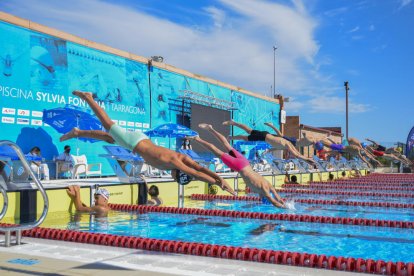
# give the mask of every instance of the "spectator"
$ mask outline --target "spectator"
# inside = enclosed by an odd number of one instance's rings
[[[80,212],[91,212],[106,216],[110,208],[108,205],[109,198],[109,194],[108,190],[101,188],[97,189],[94,196],[95,201],[95,205],[90,207],[81,202],[80,188],[79,186],[75,186],[71,185],[73,186],[68,186],[67,191],[69,197],[73,200],[76,210]]]
[[[285,175],[285,181],[284,179],[285,184],[300,184],[297,181],[297,176],[295,175],[290,176],[290,177],[289,179],[289,175],[287,172]]]
[[[50,180],[49,175],[49,169],[47,164],[41,163],[41,161],[31,161],[30,166],[33,172],[39,175],[40,178],[40,174],[43,174],[43,178],[45,181],[49,181]],[[35,146],[35,148],[34,146],[26,156],[35,157],[41,158],[41,151],[39,147]]]
[[[72,155],[70,153],[71,149],[69,145],[65,145],[64,148],[64,152],[60,154],[60,155],[56,157],[55,161],[58,161],[57,168],[58,172],[72,172],[74,165],[74,159]]]
[[[335,179],[334,180],[334,175],[331,173],[329,173],[329,181],[334,181]]]
[[[181,149],[188,150],[192,150],[192,146],[191,145],[190,140],[189,140],[185,138],[184,139],[182,143],[181,148]]]
[[[147,205],[158,206],[162,205],[163,204],[163,200],[159,197],[159,190],[157,186],[153,185],[148,189],[148,193],[150,196],[152,198],[147,201]]]

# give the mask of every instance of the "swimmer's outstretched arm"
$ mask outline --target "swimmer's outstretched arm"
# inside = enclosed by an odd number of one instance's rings
[[[276,132],[277,136],[282,137],[283,137],[283,135],[280,130],[275,127],[271,122],[267,122],[263,124],[265,124],[265,125],[270,127],[271,128]]]
[[[89,138],[104,141],[113,144],[115,143],[114,139],[107,132],[96,130],[81,130],[77,128],[73,128],[72,130],[65,134],[60,137],[60,142],[74,138]]]
[[[372,143],[376,146],[380,145],[375,141],[369,138],[364,139]]]

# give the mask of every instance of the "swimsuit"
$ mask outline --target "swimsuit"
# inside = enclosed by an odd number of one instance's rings
[[[140,132],[131,132],[127,131],[119,126],[115,124],[113,124],[110,129],[109,133],[115,141],[115,143],[119,145],[132,151],[134,150],[134,149],[142,140],[149,139],[144,133]]]
[[[384,152],[383,151],[373,150],[373,154],[376,156],[383,156],[384,154]]]
[[[344,148],[345,147],[341,144],[331,144],[330,147],[332,150],[338,151],[342,151]]]
[[[224,164],[226,165],[231,169],[238,172],[250,165],[249,161],[240,153],[236,150],[232,149],[228,152],[230,153],[225,153],[220,157]]]
[[[293,137],[283,136],[284,139],[290,142],[295,146],[296,146],[297,139]]]
[[[269,132],[265,131],[252,130],[248,137],[248,141],[265,141],[266,135],[270,134]]]

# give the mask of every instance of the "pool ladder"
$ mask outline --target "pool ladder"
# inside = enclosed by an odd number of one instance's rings
[[[41,194],[44,202],[44,206],[42,214],[37,221],[25,224],[8,227],[0,226],[0,232],[3,232],[5,237],[4,243],[5,247],[10,247],[12,234],[15,233],[16,239],[16,245],[21,245],[22,230],[26,230],[34,228],[41,224],[44,220],[47,214],[49,207],[48,197],[40,181],[35,175],[31,169],[23,153],[18,145],[10,141],[4,140],[0,140],[0,146],[8,146],[12,148],[17,154],[24,168],[29,174],[31,178],[34,182]],[[3,205],[2,209],[0,213],[0,222],[6,214],[8,207],[8,197],[5,188],[0,185],[0,191],[3,197]]]

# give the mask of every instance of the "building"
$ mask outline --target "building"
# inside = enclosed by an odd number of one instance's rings
[[[317,139],[322,139],[326,137],[326,136],[330,134],[330,138],[337,143],[341,143],[343,134],[341,132],[341,127],[315,127],[307,125],[301,124],[299,116],[286,116],[286,123],[284,127],[285,132],[284,133],[285,136],[293,137],[297,139],[301,138],[303,134],[307,135],[309,137],[313,137]],[[300,149],[301,153],[302,154],[308,157],[314,156],[315,150],[313,146],[310,146],[305,148]]]

